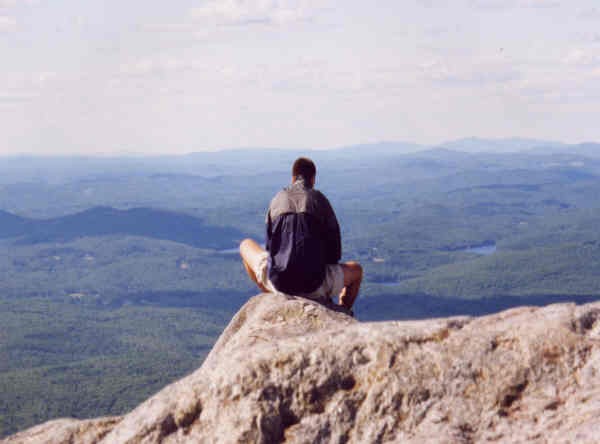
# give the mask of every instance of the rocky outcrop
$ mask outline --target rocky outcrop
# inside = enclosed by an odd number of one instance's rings
[[[1,442],[16,443],[71,443],[90,444],[97,443],[108,434],[121,419],[120,417],[108,417],[90,420],[60,419],[50,421],[32,428],[22,433],[16,435]]]
[[[62,420],[50,422],[8,438],[4,444],[41,442],[164,443],[202,442],[219,443],[344,443],[379,443],[562,442],[591,443],[600,441],[600,303],[583,306],[564,304],[538,308],[524,307],[481,318],[464,317],[410,322],[361,323],[304,299],[268,294],[252,298],[235,316],[200,369],[163,390],[123,417],[84,421]]]

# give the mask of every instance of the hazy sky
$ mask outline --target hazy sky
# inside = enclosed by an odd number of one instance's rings
[[[383,0],[368,1],[284,0],[0,0],[0,153],[177,153],[233,147],[328,147],[386,140],[399,140],[432,143],[467,136],[496,137],[521,136],[574,142],[600,139],[600,2],[596,0]]]

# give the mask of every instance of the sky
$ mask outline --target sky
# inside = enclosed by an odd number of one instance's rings
[[[490,138],[521,137],[577,142],[600,141],[600,3],[596,0],[339,0],[55,0],[0,0],[0,154],[171,154],[242,147],[321,148],[394,140],[430,144],[471,136]]]

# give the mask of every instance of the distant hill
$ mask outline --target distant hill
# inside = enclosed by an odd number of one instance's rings
[[[235,247],[244,234],[237,229],[207,225],[201,219],[185,214],[149,208],[137,208],[122,210],[109,207],[95,207],[82,212],[57,218],[41,220],[22,218],[4,211],[0,211],[0,238],[19,238],[19,243],[67,242],[77,238],[108,235],[133,235],[178,242],[202,248],[223,249]]]
[[[13,237],[21,235],[26,232],[28,224],[27,220],[18,216],[12,214],[8,212],[0,210],[0,238]]]
[[[568,145],[560,147],[556,146],[540,146],[531,151],[540,154],[569,154],[577,156],[596,158],[600,158],[600,143],[585,142],[587,143],[583,143],[574,145]]]
[[[243,175],[269,171],[288,171],[293,160],[299,156],[308,155],[316,161],[320,170],[336,168],[342,163],[350,167],[364,167],[366,163],[388,162],[390,158],[418,156],[428,149],[430,155],[440,154],[448,156],[450,152],[497,154],[527,153],[538,154],[576,154],[588,157],[600,157],[600,144],[590,142],[577,145],[545,140],[518,138],[506,138],[490,139],[471,137],[444,142],[437,145],[424,145],[400,141],[386,141],[323,149],[306,148],[302,149],[252,147],[192,152],[182,155],[93,157],[79,156],[0,156],[0,184],[64,183],[87,178],[146,176],[157,174],[184,174],[209,178],[224,175]]]
[[[543,140],[518,138],[487,139],[472,137],[445,142],[439,145],[440,148],[466,152],[486,152],[501,153],[518,152],[536,149],[539,147],[546,147],[558,151],[563,151],[570,146],[559,142]]]

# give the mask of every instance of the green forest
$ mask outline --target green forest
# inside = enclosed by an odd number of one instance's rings
[[[246,277],[235,248],[243,236],[263,240],[265,211],[272,196],[289,182],[289,166],[298,153],[276,151],[201,155],[133,163],[72,158],[56,159],[41,171],[37,159],[11,159],[0,177],[0,437],[55,417],[86,417],[122,414],[159,389],[197,368],[233,315],[248,298],[258,293]],[[360,321],[424,318],[464,314],[479,315],[519,305],[542,305],[561,301],[586,302],[600,298],[600,233],[600,158],[574,150],[544,154],[542,149],[516,154],[467,154],[443,149],[403,155],[388,148],[361,155],[354,149],[314,152],[318,173],[316,186],[328,196],[339,218],[343,240],[343,260],[359,260],[365,267],[365,278],[355,312]],[[13,172],[16,161],[20,162],[19,176]]]

